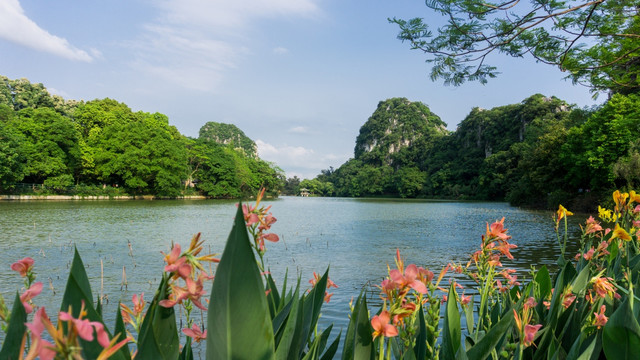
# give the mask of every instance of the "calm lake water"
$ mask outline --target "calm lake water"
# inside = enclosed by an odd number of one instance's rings
[[[522,210],[503,203],[469,202],[440,202],[413,200],[398,200],[283,197],[266,203],[273,205],[271,210],[278,221],[271,229],[282,237],[279,243],[267,243],[267,262],[274,277],[280,281],[288,268],[290,276],[300,274],[305,284],[315,271],[321,273],[330,265],[330,278],[338,284],[330,303],[323,306],[321,324],[335,323],[333,339],[341,328],[346,331],[350,301],[367,285],[370,289],[386,275],[386,264],[393,265],[396,248],[406,259],[405,264],[414,263],[437,272],[450,261],[466,263],[471,253],[478,249],[486,224],[505,217],[505,225],[518,248],[513,250],[514,261],[504,264],[518,269],[524,275],[532,266],[553,265],[559,252],[550,212]],[[187,247],[192,234],[200,232],[211,252],[221,253],[230,230],[236,209],[234,201],[192,201],[170,200],[164,201],[59,201],[0,202],[0,241],[4,254],[0,258],[0,291],[10,306],[18,289],[22,286],[22,279],[10,270],[11,263],[26,256],[34,257],[37,279],[46,285],[36,302],[47,307],[52,316],[60,303],[75,244],[82,256],[95,295],[102,293],[109,297],[104,309],[105,322],[112,329],[118,301],[130,303],[132,294],[144,292],[146,300],[151,300],[158,285],[163,267],[163,257],[160,251],[168,251],[173,241]],[[577,238],[578,222],[585,219],[577,216],[569,219]],[[122,287],[123,266],[126,270],[128,286]],[[104,269],[102,291],[100,259]]]

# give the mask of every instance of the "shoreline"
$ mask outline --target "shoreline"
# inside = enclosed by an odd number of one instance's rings
[[[166,197],[151,195],[120,196],[95,195],[0,195],[0,201],[26,201],[41,200],[64,201],[91,200],[166,200],[205,200],[210,198],[202,195],[194,195],[171,197]]]

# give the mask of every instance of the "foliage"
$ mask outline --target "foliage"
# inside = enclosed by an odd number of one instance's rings
[[[12,80],[0,76],[0,155],[0,189],[5,193],[22,191],[19,182],[37,184],[41,193],[49,192],[88,195],[111,195],[113,191],[95,191],[100,188],[108,189],[117,188],[117,195],[155,195],[172,197],[192,194],[197,191],[209,196],[222,198],[250,196],[262,186],[267,187],[271,195],[277,196],[284,185],[283,171],[275,165],[257,158],[255,144],[233,125],[219,124],[221,129],[234,130],[240,143],[248,142],[253,145],[245,150],[235,149],[235,144],[223,145],[212,141],[187,139],[169,124],[168,116],[158,113],[134,112],[125,104],[109,98],[80,102],[50,95],[42,84],[32,84],[26,79]],[[208,137],[214,129],[210,123],[203,128]],[[72,190],[69,185],[77,185]]]
[[[199,139],[211,141],[222,144],[229,145],[235,148],[241,149],[249,156],[255,158],[257,157],[257,146],[254,141],[245,135],[243,131],[233,124],[229,124],[213,122],[208,122],[200,128],[199,135]]]
[[[427,61],[433,64],[431,71],[432,80],[442,78],[446,84],[460,85],[468,80],[484,83],[498,75],[497,67],[490,65],[491,53],[501,53],[517,58],[530,55],[537,61],[559,67],[574,82],[588,85],[595,91],[610,90],[617,93],[630,93],[638,91],[640,87],[638,83],[640,44],[638,9],[640,5],[639,1],[557,1],[537,0],[526,2],[508,0],[496,2],[440,0],[431,0],[426,2],[427,7],[446,18],[446,22],[433,33],[424,19],[416,18],[410,20],[394,19],[388,20],[400,27],[399,39],[410,43],[412,49],[420,50],[431,56]]]

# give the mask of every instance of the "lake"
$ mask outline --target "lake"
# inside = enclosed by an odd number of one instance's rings
[[[329,304],[323,305],[321,324],[335,323],[332,340],[341,328],[346,331],[350,302],[365,286],[375,293],[373,285],[379,283],[386,274],[388,263],[393,267],[396,248],[406,258],[405,264],[413,263],[430,269],[436,273],[449,262],[465,263],[478,247],[487,224],[505,217],[505,225],[518,248],[513,250],[514,260],[502,264],[517,268],[520,274],[526,274],[532,266],[554,265],[559,253],[551,212],[523,210],[504,203],[427,201],[422,200],[321,198],[283,197],[266,203],[273,206],[271,211],[278,220],[271,230],[282,238],[278,243],[267,243],[267,264],[279,286],[287,268],[291,276],[301,275],[304,286],[315,272],[322,273],[330,265],[330,277],[338,286]],[[109,302],[104,306],[105,322],[112,330],[118,300],[130,304],[132,294],[144,292],[147,300],[151,300],[158,286],[163,267],[163,251],[168,252],[173,241],[187,246],[193,234],[200,232],[210,252],[221,253],[230,230],[236,209],[234,201],[196,200],[154,201],[40,201],[0,203],[0,241],[5,254],[0,259],[0,290],[10,306],[17,290],[22,286],[22,279],[9,269],[11,263],[26,256],[34,257],[37,280],[44,282],[44,292],[36,298],[36,303],[47,307],[49,315],[54,315],[60,303],[75,245],[82,256],[95,295],[104,294]],[[579,235],[577,223],[585,220],[582,215],[569,218],[574,240]],[[127,286],[123,286],[123,267],[126,268]],[[101,259],[103,264],[103,274],[101,278]]]

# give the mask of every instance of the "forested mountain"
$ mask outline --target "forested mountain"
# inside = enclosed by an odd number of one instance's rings
[[[85,101],[70,101],[57,96],[51,96],[42,84],[32,84],[27,79],[14,80],[0,76],[0,190],[5,193],[15,191],[17,183],[42,184],[55,191],[62,192],[75,185],[81,185],[85,191],[94,191],[104,188],[117,188],[127,194],[151,194],[165,196],[176,196],[193,192],[221,198],[242,196],[256,193],[261,186],[266,186],[271,193],[278,193],[283,184],[282,170],[258,158],[255,153],[236,148],[237,144],[209,140],[206,136],[196,139],[186,137],[170,124],[168,117],[160,113],[134,112],[126,105],[111,99]],[[255,144],[233,125],[218,124],[220,128],[234,129],[243,143]]]
[[[229,124],[214,122],[208,122],[203,126],[202,126],[199,132],[199,139],[214,141],[221,144],[233,146],[236,149],[241,149],[249,156],[256,158],[258,157],[257,150],[257,146],[255,142],[245,135],[243,131],[233,124]]]
[[[519,103],[488,109],[474,108],[453,133],[444,130],[444,123],[423,104],[410,102],[405,99],[391,99],[380,103],[369,120],[363,125],[356,141],[355,156],[337,169],[324,170],[315,179],[302,181],[300,185],[322,195],[355,196],[391,196],[489,200],[507,200],[514,204],[541,207],[554,207],[560,202],[573,205],[577,208],[588,207],[593,199],[608,193],[614,188],[630,188],[640,185],[640,96],[616,94],[599,109],[576,109],[560,99],[536,94]]]

